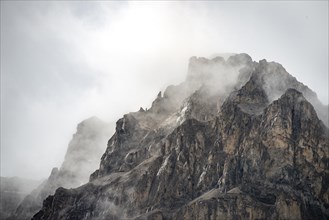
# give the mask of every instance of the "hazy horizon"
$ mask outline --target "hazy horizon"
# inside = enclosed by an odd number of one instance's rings
[[[211,57],[223,53],[247,53],[256,61],[263,59],[280,63],[288,72],[317,93],[321,102],[328,105],[328,1],[263,2],[97,2],[82,1],[64,2],[1,1],[1,176],[16,176],[33,179],[48,178],[52,167],[60,167],[70,141],[78,123],[92,116],[96,116],[106,121],[116,121],[125,113],[139,110],[139,107],[148,108],[160,90],[164,91],[168,85],[181,83],[186,76],[189,57]]]

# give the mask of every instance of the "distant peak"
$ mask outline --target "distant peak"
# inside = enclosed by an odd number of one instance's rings
[[[227,63],[233,66],[239,65],[243,65],[248,64],[252,62],[252,58],[247,54],[246,53],[243,53],[239,54],[233,55],[228,58]]]
[[[222,56],[217,56],[211,59],[203,57],[198,57],[194,56],[189,59],[187,81],[191,82],[192,81],[198,81],[202,83],[206,81],[212,80],[212,77],[220,72],[224,69],[234,68],[237,67],[241,67],[252,64],[252,59],[249,55],[245,53],[237,54],[229,56],[226,62]]]
[[[293,102],[297,101],[298,102],[302,101],[306,101],[306,100],[302,93],[299,91],[293,88],[288,88],[290,89],[287,89],[285,93],[278,99],[281,100],[290,100],[287,102]]]
[[[299,96],[297,97],[302,96],[302,93],[297,90],[293,88],[288,88],[285,93],[284,95],[287,96],[295,96],[293,97]]]

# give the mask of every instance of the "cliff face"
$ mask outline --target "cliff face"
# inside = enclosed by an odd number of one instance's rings
[[[108,142],[107,148],[101,159],[100,167],[91,175],[89,183],[74,189],[58,188],[55,193],[44,201],[42,209],[34,215],[33,219],[120,219],[124,218],[145,219],[322,219],[329,218],[329,130],[317,116],[317,112],[325,112],[323,106],[317,104],[315,110],[311,103],[319,103],[314,92],[287,73],[280,64],[265,61],[255,62],[246,54],[231,56],[227,61],[219,57],[210,60],[203,58],[191,58],[187,80],[178,86],[169,86],[163,95],[160,92],[149,110],[130,113],[117,121],[115,133]]]
[[[49,195],[54,194],[55,190],[59,187],[74,188],[88,182],[90,173],[94,171],[99,166],[100,158],[105,149],[104,145],[106,144],[108,136],[114,132],[111,124],[108,124],[95,117],[92,117],[78,124],[77,131],[73,136],[68,146],[64,161],[60,168],[53,168],[49,178],[40,185],[28,195],[24,199],[19,205],[14,213],[11,217],[11,219],[31,219],[34,214],[42,207],[42,203]]]

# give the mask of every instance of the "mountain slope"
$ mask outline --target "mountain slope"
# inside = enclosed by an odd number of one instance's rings
[[[115,134],[109,140],[106,152],[102,155],[100,168],[91,175],[89,183],[74,189],[58,188],[54,194],[46,199],[41,210],[32,219],[119,219],[126,218],[149,219],[251,219],[259,218],[272,219],[322,219],[329,218],[329,159],[329,131],[324,122],[318,119],[317,112],[325,112],[317,99],[315,93],[286,72],[280,64],[265,61],[255,62],[246,54],[238,54],[230,57],[227,61],[219,57],[210,60],[203,58],[191,58],[188,75],[185,82],[176,86],[168,86],[163,96],[160,92],[149,110],[130,113],[117,121]],[[311,103],[318,103],[315,110]]]
[[[106,123],[95,117],[91,117],[78,124],[77,131],[73,136],[68,146],[64,161],[60,169],[54,167],[48,179],[46,180],[28,195],[24,199],[19,205],[14,213],[11,217],[11,219],[29,219],[42,207],[42,203],[49,195],[53,194],[58,187],[63,187],[70,188],[77,187],[88,182],[90,173],[96,169],[99,164],[99,159],[104,151],[107,137],[114,132],[111,124]]]

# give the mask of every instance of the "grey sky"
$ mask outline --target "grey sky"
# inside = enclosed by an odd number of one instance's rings
[[[106,120],[117,120],[124,113],[138,110],[140,106],[149,107],[160,89],[163,90],[168,84],[177,84],[185,78],[188,59],[192,56],[203,56],[208,57],[218,53],[248,53],[256,61],[263,58],[281,63],[288,72],[317,92],[319,98],[324,104],[328,104],[328,1],[253,2],[226,2],[222,1],[200,2],[133,2],[49,1],[1,1],[1,176],[19,176],[35,178],[47,177],[52,167],[60,166],[68,144],[77,124],[84,119],[94,115]]]

